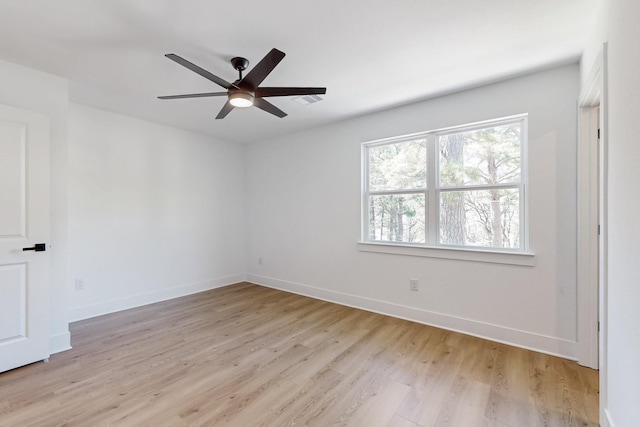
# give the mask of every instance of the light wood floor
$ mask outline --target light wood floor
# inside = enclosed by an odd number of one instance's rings
[[[248,284],[242,283],[220,289],[71,324],[73,350],[52,356],[49,363],[42,362],[0,374],[0,426],[242,426],[414,426],[594,426],[598,418],[598,373],[565,360],[435,328]]]

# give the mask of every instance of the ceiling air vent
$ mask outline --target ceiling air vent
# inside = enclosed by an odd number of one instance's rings
[[[292,100],[302,105],[307,105],[315,103],[320,101],[324,99],[321,96],[313,94],[309,95],[305,95],[299,96],[292,98]]]

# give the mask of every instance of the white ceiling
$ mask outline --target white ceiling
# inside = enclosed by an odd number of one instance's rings
[[[63,76],[70,80],[70,101],[77,102],[237,142],[252,142],[423,99],[541,68],[577,60],[585,47],[599,0],[273,0],[269,1],[189,0],[0,0],[0,59]],[[159,95],[220,91],[224,89],[164,57],[165,53],[175,53],[231,82],[238,77],[228,60],[234,56],[245,56],[254,65],[274,46],[288,54],[263,83],[268,86],[327,86],[327,94],[321,102],[303,106],[287,98],[270,98],[271,102],[289,114],[283,120],[255,108],[234,110],[223,120],[214,120],[225,98],[206,98],[162,101],[155,98]]]

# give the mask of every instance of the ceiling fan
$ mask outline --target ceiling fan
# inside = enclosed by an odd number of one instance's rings
[[[239,78],[232,83],[225,80],[173,53],[164,56],[226,89],[226,92],[215,92],[165,96],[159,96],[158,99],[174,99],[227,96],[227,100],[215,119],[221,119],[227,116],[235,107],[242,108],[255,106],[269,113],[281,118],[285,117],[287,114],[263,98],[269,97],[303,95],[321,95],[326,93],[326,88],[316,87],[258,87],[262,82],[280,62],[286,54],[274,48],[255,66],[243,77],[243,71],[247,69],[249,62],[246,58],[238,57],[231,58],[231,64],[239,73]]]

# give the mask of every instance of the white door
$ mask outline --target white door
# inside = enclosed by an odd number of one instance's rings
[[[0,372],[45,359],[49,357],[49,236],[49,121],[46,116],[25,110],[0,105]],[[42,243],[46,244],[45,251],[25,250]]]

